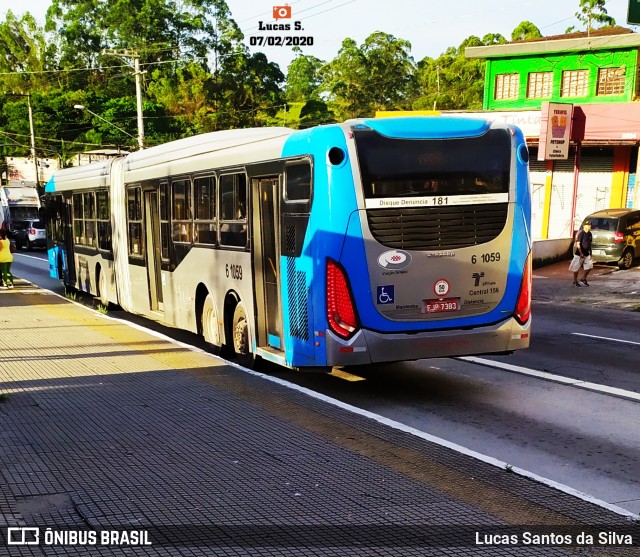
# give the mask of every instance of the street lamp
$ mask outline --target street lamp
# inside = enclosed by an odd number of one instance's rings
[[[138,138],[103,117],[87,108],[86,106],[77,104],[78,105],[74,105],[74,109],[85,111],[110,125],[122,133],[135,140],[139,139]]]

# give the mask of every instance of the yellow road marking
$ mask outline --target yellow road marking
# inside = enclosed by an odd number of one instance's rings
[[[367,380],[364,378],[344,371],[339,368],[334,367],[329,375],[351,382],[362,381]]]

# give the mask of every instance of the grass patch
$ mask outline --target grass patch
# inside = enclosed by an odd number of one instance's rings
[[[102,304],[98,304],[97,309],[98,312],[103,315],[107,315],[108,313],[108,307]]]
[[[76,301],[77,299],[77,292],[72,290],[65,290],[65,295],[64,293],[65,298],[66,298],[72,301]]]

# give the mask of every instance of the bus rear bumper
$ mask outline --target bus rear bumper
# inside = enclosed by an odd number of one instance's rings
[[[411,334],[405,333],[381,333],[365,329],[361,330],[348,341],[341,339],[328,330],[326,334],[327,364],[331,366],[360,365],[378,362],[407,361],[430,358],[474,355],[507,352],[528,348],[530,340],[530,319],[523,327],[513,317],[497,324],[466,330],[460,329],[454,330],[419,332]]]

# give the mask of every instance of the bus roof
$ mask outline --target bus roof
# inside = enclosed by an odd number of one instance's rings
[[[284,127],[265,127],[228,130],[212,132],[181,139],[132,153],[125,158],[125,172],[131,173],[133,179],[146,179],[142,171],[170,164],[173,175],[180,172],[180,161],[189,160],[191,165],[190,171],[198,171],[198,158],[206,154],[205,167],[212,167],[212,155],[216,154],[216,167],[228,166],[245,162],[256,162],[256,160],[267,160],[281,156],[281,149],[284,142],[295,130]]]
[[[426,139],[447,137],[452,138],[474,137],[484,134],[492,125],[491,121],[475,118],[454,117],[438,115],[431,116],[408,116],[377,118],[364,118],[351,120],[346,122],[356,129],[360,126],[369,128],[387,137],[418,138]]]
[[[62,169],[54,172],[51,179],[47,183],[44,190],[49,193],[68,190],[72,190],[78,188],[105,187],[109,185],[108,179],[112,163],[114,159],[107,159],[98,162],[80,166]]]

